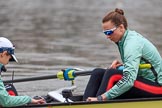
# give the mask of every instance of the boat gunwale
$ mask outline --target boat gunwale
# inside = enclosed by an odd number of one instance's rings
[[[121,103],[134,102],[138,102],[153,101],[157,101],[162,100],[162,97],[155,97],[151,98],[142,98],[128,99],[118,99],[103,101],[92,101],[94,102],[82,101],[71,102],[65,103],[57,102],[42,104],[37,105],[39,104],[30,104],[22,106],[14,107],[15,108],[22,108],[37,107],[44,107],[59,106],[63,106],[68,105],[66,106],[71,105],[87,105],[94,104],[98,104],[113,103],[111,104],[116,103]]]

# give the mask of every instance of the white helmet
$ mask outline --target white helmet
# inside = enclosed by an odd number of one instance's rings
[[[11,42],[11,41],[4,37],[0,37],[0,53],[4,52],[2,51],[7,51],[8,53],[9,54],[10,54],[12,58],[8,61],[13,61],[18,62],[18,61],[15,55],[14,54],[14,50],[15,48]]]

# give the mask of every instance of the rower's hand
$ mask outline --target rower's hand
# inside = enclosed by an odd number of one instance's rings
[[[98,97],[88,97],[86,101],[90,101],[88,102],[93,101],[98,101],[97,98]]]
[[[115,69],[120,66],[122,65],[124,65],[117,60],[114,60],[109,68]]]
[[[46,103],[44,99],[32,99],[31,103],[34,104],[42,104]]]
[[[88,97],[86,101],[104,101],[107,100],[106,95],[104,94],[101,95],[102,99],[100,100],[101,99],[98,100],[97,97]]]

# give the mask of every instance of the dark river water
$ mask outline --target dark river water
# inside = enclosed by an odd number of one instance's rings
[[[10,63],[6,66],[9,72],[1,74],[3,79],[11,79],[12,71],[16,72],[14,78],[24,78],[45,75],[54,75],[60,70],[64,68],[72,67],[76,67],[81,68],[86,70],[93,69],[97,67],[105,68],[109,66],[114,59],[120,59],[118,50],[115,44],[108,40],[106,38],[102,32],[101,21],[104,15],[108,12],[115,9],[116,7],[121,8],[125,11],[125,15],[127,18],[129,24],[129,28],[137,31],[142,34],[155,44],[162,56],[162,7],[162,0],[102,0],[0,0],[0,35],[9,38],[13,42],[16,47],[16,51],[15,52],[19,62],[18,64],[14,63]],[[71,82],[64,81],[56,79],[49,80],[39,81],[20,83],[14,83],[20,95],[46,95],[49,91],[57,89],[61,87],[69,86]],[[77,77],[75,83],[78,87],[75,92],[79,93],[83,93],[88,80],[89,76],[84,77]]]

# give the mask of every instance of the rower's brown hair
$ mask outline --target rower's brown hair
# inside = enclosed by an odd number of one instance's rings
[[[125,29],[127,29],[128,26],[127,21],[124,15],[124,11],[121,9],[116,8],[115,11],[113,11],[109,13],[103,18],[102,23],[104,23],[110,21],[114,23],[115,25],[116,26],[120,26],[118,25],[123,24]]]

